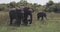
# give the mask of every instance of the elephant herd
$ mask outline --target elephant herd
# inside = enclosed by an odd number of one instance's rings
[[[16,21],[15,21],[15,25],[20,26],[22,22],[23,23],[23,25],[27,26],[28,24],[32,24],[32,14],[35,11],[31,8],[26,6],[21,6],[21,7],[19,7],[19,8],[17,7],[17,8],[11,8],[9,12],[9,16],[10,16],[10,25],[12,25],[13,24],[13,20],[16,19]],[[40,16],[42,21],[43,20],[43,17],[48,18],[46,17],[46,13],[45,12],[39,12],[39,13],[37,13],[37,18],[39,20]],[[28,16],[30,16],[30,19],[28,19]],[[29,21],[28,21],[29,20]],[[28,23],[29,22],[29,23]]]

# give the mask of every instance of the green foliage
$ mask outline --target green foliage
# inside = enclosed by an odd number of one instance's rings
[[[54,3],[53,1],[49,1],[46,5],[45,10],[47,12],[51,12],[60,13],[60,3]]]
[[[33,3],[29,3],[25,0],[20,0],[20,1],[16,3],[15,1],[14,3],[14,1],[7,4],[0,4],[0,11],[9,11],[10,8],[16,7],[20,7],[22,5],[27,6],[27,5],[34,9],[35,11],[36,12],[41,11],[45,10],[43,11],[50,12],[59,12],[60,14],[60,3],[54,3],[54,2],[50,0],[47,4],[42,6],[43,5],[38,5],[37,3],[31,4]]]
[[[53,4],[52,6],[51,6],[45,10],[48,12],[53,12],[55,7]]]
[[[5,11],[9,10],[9,8],[7,4],[0,4],[0,11],[4,11],[7,10]]]
[[[12,8],[16,6],[16,2],[12,2],[8,5],[10,5],[10,8]]]
[[[46,5],[48,7],[54,4],[54,2],[50,0]]]

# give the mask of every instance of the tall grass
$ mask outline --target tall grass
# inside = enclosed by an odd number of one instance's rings
[[[0,12],[0,25],[4,25],[3,24],[5,25],[9,19],[8,12]]]

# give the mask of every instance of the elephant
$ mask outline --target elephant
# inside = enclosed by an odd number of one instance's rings
[[[9,13],[10,19],[10,25],[12,25],[13,19],[16,19],[16,24],[19,26],[21,23],[21,19],[23,22],[23,24],[26,25],[28,24],[28,19],[27,19],[29,15],[30,17],[29,21],[30,23],[29,24],[33,23],[32,22],[32,13],[35,11],[33,9],[28,7],[23,7],[25,8],[20,7],[20,8],[17,9],[17,8],[10,9]],[[22,8],[22,9],[21,10],[21,8]],[[24,20],[22,20],[22,19],[23,19]]]
[[[12,10],[11,8],[9,12],[10,20],[10,25],[14,24],[13,23],[13,19],[16,19],[16,25],[19,26],[20,26],[21,22],[22,17],[23,19],[23,14],[20,8],[12,8]]]
[[[37,19],[38,21],[41,17],[41,22],[44,18],[44,16],[47,20],[47,16],[46,13],[42,11],[43,12],[38,12],[37,15]]]
[[[28,16],[30,16],[29,23],[30,24],[32,24],[32,14],[34,11],[32,8],[28,7],[24,7],[23,12],[24,10],[24,24],[27,25],[28,25],[28,18],[27,20]]]

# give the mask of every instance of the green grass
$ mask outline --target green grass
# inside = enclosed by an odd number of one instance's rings
[[[3,16],[3,14],[0,14],[0,32],[60,32],[60,19],[59,18],[60,15],[58,13],[59,16],[55,16],[58,14],[53,14],[54,13],[50,14],[52,13],[47,14],[48,16],[48,20],[44,20],[44,22],[39,20],[40,21],[37,20],[35,12],[33,15],[33,23],[31,25],[25,26],[21,25],[20,27],[12,26],[7,25],[9,24],[9,20],[8,13],[5,14],[5,12]],[[53,16],[53,20],[52,18]]]
[[[38,21],[33,24],[29,26],[23,26],[21,25],[20,27],[8,26],[0,26],[0,31],[3,32],[60,32],[60,23],[58,22],[50,22],[50,21],[46,23],[45,24]]]

